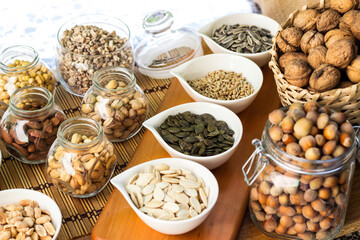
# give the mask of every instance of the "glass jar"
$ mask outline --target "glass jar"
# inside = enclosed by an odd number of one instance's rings
[[[61,26],[57,34],[57,58],[56,56],[58,77],[63,87],[69,92],[75,95],[82,97],[91,86],[93,77],[96,71],[104,67],[111,66],[118,66],[133,69],[134,63],[132,49],[132,43],[130,39],[130,31],[127,25],[117,18],[103,15],[84,15],[72,19],[68,21]]]
[[[29,46],[21,45],[14,46],[11,46],[3,50],[0,54],[0,100],[9,105],[11,95],[18,89],[27,86],[38,86],[46,88],[54,94],[55,92],[55,80],[52,73],[47,65],[39,59],[39,56],[36,50]]]
[[[146,97],[141,89],[136,83],[136,78],[132,71],[128,69],[120,67],[107,67],[96,72],[93,79],[93,85],[86,94],[82,102],[81,109],[81,114],[90,117],[101,123],[105,134],[108,139],[115,142],[127,140],[136,134],[141,129],[142,125],[146,118],[148,111],[148,102]]]
[[[292,239],[333,239],[340,231],[344,223],[346,210],[350,193],[351,183],[355,165],[356,141],[339,157],[326,160],[309,160],[291,155],[281,150],[270,138],[269,131],[272,125],[267,121],[262,137],[262,141],[254,138],[253,143],[256,149],[243,168],[245,180],[250,187],[250,196],[249,205],[250,215],[255,225],[267,235],[277,238]],[[355,139],[354,132],[351,138]]]
[[[170,74],[170,70],[191,59],[203,55],[203,50],[201,44],[201,37],[195,30],[189,27],[183,27],[179,29],[171,29],[174,20],[171,12],[163,10],[158,10],[147,15],[143,21],[143,27],[148,34],[137,46],[134,52],[136,63],[141,73],[157,79],[171,78],[174,77]]]
[[[54,140],[55,140],[59,125],[64,121],[65,116],[62,110],[58,105],[54,103],[54,98],[50,91],[46,88],[29,86],[17,90],[12,94],[9,107],[4,114],[1,120],[0,126],[1,128],[1,138],[6,144],[7,152],[19,161],[29,164],[37,164],[45,162],[47,153]]]
[[[103,129],[101,125],[93,119],[85,117],[74,117],[63,122],[60,126],[57,134],[57,138],[49,151],[46,164],[46,171],[49,178],[58,189],[74,197],[84,198],[93,196],[100,192],[106,185],[110,179],[114,171],[116,163],[116,155],[112,144],[104,135]]]

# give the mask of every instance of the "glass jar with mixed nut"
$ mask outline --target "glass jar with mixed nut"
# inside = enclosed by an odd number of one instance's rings
[[[17,46],[12,46],[5,49],[0,53],[0,101],[9,104],[11,95],[15,90],[27,86],[38,86],[46,88],[53,93],[55,92],[55,79],[46,64],[40,61],[38,53],[32,47],[21,45],[15,45]]]
[[[105,134],[108,139],[112,141],[123,141],[132,137],[141,129],[142,125],[146,118],[148,111],[148,104],[147,99],[140,87],[136,85],[136,80],[132,71],[128,69],[120,67],[108,67],[100,70],[96,73],[93,79],[93,85],[86,94],[81,105],[81,111],[83,115],[90,117],[100,122],[104,129]]]
[[[116,165],[116,156],[114,147],[110,141],[105,137],[102,126],[96,121],[90,118],[84,117],[75,117],[65,121],[60,125],[56,140],[49,151],[46,164],[46,171],[49,178],[58,189],[74,197],[81,197],[81,198],[94,196],[104,188],[112,175]]]
[[[344,113],[338,112],[332,112],[326,107],[320,107],[314,102],[304,104],[295,103],[288,107],[271,112],[263,133],[262,141],[256,139],[252,142],[256,146],[256,150],[245,165],[243,169],[247,183],[251,186],[249,206],[251,218],[256,225],[265,233],[273,237],[279,237],[287,239],[333,239],[339,232],[344,222],[355,164],[356,141],[352,125],[347,121]],[[256,166],[251,177],[246,176],[252,169],[244,169],[248,166]]]
[[[47,88],[28,86],[17,90],[12,94],[9,107],[4,114],[0,123],[1,133],[1,138],[6,144],[7,151],[16,159],[25,163],[32,164],[42,163],[45,162],[47,153],[51,145],[55,140],[59,125],[64,121],[65,116],[62,110],[58,105],[54,103],[54,97]]]

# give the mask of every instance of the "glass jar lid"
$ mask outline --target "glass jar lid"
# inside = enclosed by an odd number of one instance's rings
[[[143,23],[143,27],[148,34],[138,45],[135,50],[135,59],[140,72],[153,78],[161,79],[166,78],[171,78],[172,76],[169,71],[173,68],[195,57],[203,55],[203,51],[201,45],[201,38],[196,31],[188,27],[184,27],[174,30],[170,29],[173,23],[173,16],[171,12],[163,10],[159,10],[151,13],[144,18]]]

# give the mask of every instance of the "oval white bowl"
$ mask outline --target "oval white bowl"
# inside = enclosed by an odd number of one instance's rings
[[[171,74],[178,78],[182,86],[192,99],[199,102],[208,102],[218,104],[228,108],[234,112],[239,113],[245,109],[254,101],[262,86],[263,80],[263,75],[261,69],[252,61],[244,57],[226,53],[220,54],[212,54],[199,57],[191,60],[171,70]],[[242,73],[242,76],[254,87],[254,92],[249,96],[234,100],[219,100],[210,98],[200,94],[191,87],[187,82],[205,77],[208,73],[213,72],[218,70],[231,71],[238,73]]]
[[[20,200],[27,199],[33,200],[38,202],[40,208],[46,210],[50,213],[51,219],[56,231],[55,236],[54,234],[53,239],[56,239],[60,231],[61,226],[62,222],[62,215],[60,210],[58,206],[54,200],[48,196],[40,192],[34,190],[22,189],[10,189],[6,190],[0,191],[0,206],[5,206],[3,205],[14,203],[18,203]]]
[[[268,17],[261,14],[251,13],[240,13],[226,16],[218,19],[210,23],[198,30],[199,34],[203,37],[204,40],[211,50],[215,53],[230,53],[236,55],[243,56],[252,60],[261,67],[268,63],[271,57],[269,50],[259,53],[237,53],[227,49],[221,46],[211,39],[211,36],[214,30],[220,27],[224,24],[233,25],[233,24],[252,25],[269,30],[274,37],[280,25],[273,19]]]
[[[225,163],[232,155],[235,151],[242,137],[243,131],[243,127],[241,122],[238,116],[234,113],[228,109],[219,105],[210,103],[202,102],[194,102],[180,105],[173,107],[157,114],[143,123],[144,126],[151,131],[157,140],[166,151],[173,157],[177,158],[181,158],[191,160],[201,164],[211,170]],[[233,146],[225,152],[212,156],[193,156],[184,154],[174,149],[165,142],[156,129],[160,126],[169,115],[176,115],[177,113],[181,113],[186,111],[190,111],[191,113],[198,114],[208,113],[214,116],[216,120],[221,120],[225,121],[228,125],[235,133],[233,137],[235,141]]]
[[[133,167],[123,172],[111,179],[111,182],[122,194],[131,207],[144,223],[155,230],[165,234],[173,235],[186,233],[186,232],[190,231],[198,226],[207,218],[214,206],[217,200],[219,192],[219,187],[216,179],[210,171],[201,165],[188,160],[176,158],[164,158],[146,162]],[[210,190],[208,200],[208,207],[196,217],[177,221],[172,221],[157,219],[142,212],[135,206],[125,188],[130,178],[136,174],[145,170],[146,166],[150,165],[154,166],[161,163],[165,163],[174,168],[183,168],[191,171],[196,177],[200,177],[204,180],[205,186],[208,186]]]

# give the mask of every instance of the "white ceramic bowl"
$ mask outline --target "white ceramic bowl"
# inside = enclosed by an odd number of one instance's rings
[[[146,128],[150,130],[161,145],[172,157],[179,158],[188,159],[199,163],[211,170],[221,165],[227,161],[232,155],[235,151],[242,137],[243,131],[243,127],[241,122],[238,116],[228,109],[219,105],[214,104],[210,103],[200,102],[195,102],[191,103],[188,103],[176,106],[159,113],[146,121],[143,124]],[[198,114],[208,113],[214,116],[216,120],[221,120],[225,121],[228,125],[235,133],[233,137],[235,141],[233,146],[228,150],[219,154],[212,156],[193,156],[184,154],[174,149],[165,142],[156,129],[160,126],[169,115],[175,115],[184,112],[189,110],[191,113]]]
[[[40,192],[34,190],[22,189],[10,189],[6,190],[0,191],[0,206],[5,206],[3,205],[14,203],[18,203],[20,200],[27,199],[33,200],[38,202],[40,208],[49,211],[52,219],[52,223],[56,230],[56,232],[52,239],[56,239],[60,231],[61,226],[62,222],[62,215],[60,210],[58,206],[53,199],[46,195]]]
[[[131,207],[140,218],[144,222],[153,229],[162,233],[172,235],[185,233],[195,228],[203,222],[210,213],[214,206],[217,200],[219,192],[219,187],[216,179],[210,171],[201,165],[188,160],[176,158],[164,158],[146,162],[133,167],[121,173],[112,179],[111,182],[122,194]],[[172,221],[157,219],[142,212],[135,206],[125,188],[131,177],[140,172],[145,170],[146,166],[151,165],[155,166],[160,163],[166,163],[171,167],[188,169],[197,177],[201,177],[210,190],[208,200],[208,207],[196,217],[177,221]]]
[[[196,101],[201,102],[208,102],[218,104],[228,108],[236,113],[243,111],[245,109],[253,102],[261,88],[263,81],[263,75],[261,69],[252,61],[244,57],[231,54],[224,53],[222,54],[212,54],[199,57],[191,60],[171,70],[171,73],[178,78],[185,91]],[[235,100],[219,100],[210,98],[203,95],[194,90],[187,82],[205,77],[209,73],[217,70],[232,71],[243,74],[241,75],[254,87],[254,91],[250,96]]]
[[[237,55],[246,57],[252,60],[261,67],[268,63],[271,56],[269,52],[270,50],[264,52],[258,53],[237,53],[229,50],[221,46],[211,39],[211,36],[214,30],[220,27],[224,24],[232,25],[235,24],[250,25],[254,25],[258,27],[264,28],[270,31],[274,37],[280,25],[274,20],[266,16],[260,14],[250,13],[240,13],[226,16],[216,20],[210,23],[198,30],[199,34],[202,35],[204,40],[211,50],[215,53],[229,53]]]

